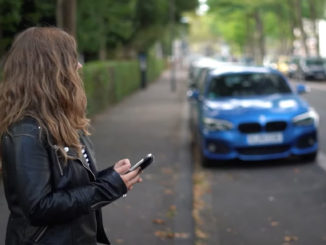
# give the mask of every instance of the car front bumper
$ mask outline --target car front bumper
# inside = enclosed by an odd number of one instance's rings
[[[222,160],[238,159],[246,161],[253,161],[268,160],[286,158],[292,155],[296,155],[298,156],[313,153],[318,151],[318,142],[317,129],[313,126],[304,126],[300,127],[293,127],[281,132],[276,133],[282,135],[282,142],[274,143],[257,143],[259,144],[248,143],[248,138],[249,134],[243,134],[236,130],[220,132],[210,132],[203,130],[200,134],[201,149],[204,157],[209,159]],[[259,134],[264,134],[267,132],[262,132]]]

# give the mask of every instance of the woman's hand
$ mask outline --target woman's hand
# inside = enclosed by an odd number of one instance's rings
[[[119,161],[114,165],[114,170],[118,173],[119,173],[126,186],[128,190],[131,190],[132,189],[134,184],[142,182],[142,178],[140,176],[141,172],[140,168],[138,168],[135,170],[129,173],[127,173],[131,166],[129,159],[123,159]]]

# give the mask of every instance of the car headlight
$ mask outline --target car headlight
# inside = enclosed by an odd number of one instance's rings
[[[224,120],[209,118],[205,117],[204,119],[203,117],[203,122],[205,129],[209,130],[210,131],[223,131],[230,130],[233,128],[233,124],[230,122],[226,120]]]
[[[317,112],[315,110],[311,109],[308,112],[298,115],[295,117],[294,117],[292,121],[293,121],[294,125],[299,126],[308,126],[313,125],[318,126],[319,121],[319,117]]]

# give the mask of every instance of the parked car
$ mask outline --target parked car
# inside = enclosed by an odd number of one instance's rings
[[[301,98],[299,94],[307,91],[307,86],[297,84],[297,91],[293,91],[285,77],[280,72],[270,68],[256,67],[239,67],[229,66],[222,69],[209,70],[198,84],[199,86],[188,91],[188,96],[192,103],[190,104],[193,115],[192,120],[194,137],[199,148],[203,165],[207,164],[211,160],[217,160],[240,159],[246,161],[264,160],[284,158],[294,155],[310,160],[314,160],[317,154],[318,148],[317,130],[318,124],[318,114],[308,103]]]
[[[289,61],[287,76],[290,78],[295,78],[297,72],[299,68],[299,63],[300,57],[298,57],[294,56],[296,57],[291,57]]]
[[[296,79],[303,80],[313,79],[318,80],[325,80],[326,78],[326,70],[325,63],[324,59],[323,59],[319,57],[302,57],[297,60],[296,69],[294,72],[294,76]]]

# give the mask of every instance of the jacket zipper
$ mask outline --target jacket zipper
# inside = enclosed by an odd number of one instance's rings
[[[90,173],[91,173],[91,174],[94,179],[95,180],[96,180],[96,176],[95,175],[92,171],[82,160],[83,159],[77,158],[81,163],[84,168]]]
[[[34,242],[37,242],[42,238],[48,227],[49,226],[44,226],[46,227],[41,227],[34,236],[35,238],[34,237]]]

